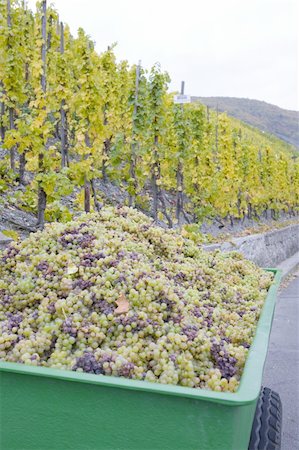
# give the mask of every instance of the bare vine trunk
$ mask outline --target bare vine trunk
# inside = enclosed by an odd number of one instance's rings
[[[45,213],[47,198],[46,194],[43,188],[42,187],[40,182],[39,181],[38,190],[38,209],[37,222],[38,228],[43,229],[44,227],[45,217]],[[42,153],[40,153],[38,158],[39,162],[39,173],[43,173],[43,161],[44,157]]]
[[[91,184],[93,183],[93,179],[90,181],[85,174],[84,181],[84,209],[86,213],[89,213],[90,211],[91,199],[91,191],[90,193]],[[88,148],[91,148],[91,143],[90,138],[88,133],[86,131],[85,136],[85,143]],[[85,156],[85,159],[89,158],[87,157],[89,156]]]
[[[130,166],[129,171],[130,179],[133,180],[133,185],[134,193],[133,195],[130,191],[129,196],[129,205],[130,207],[134,206],[135,199],[135,195],[137,187],[136,172],[135,173],[136,165],[136,156],[135,147],[136,143],[133,143],[132,146],[132,150],[130,162]]]
[[[98,202],[97,197],[95,184],[95,180],[93,178],[91,181],[92,195],[93,193],[94,204],[96,211],[100,211],[102,207],[102,205]]]
[[[152,212],[154,220],[157,221],[158,215],[158,203],[159,197],[158,186],[157,181],[159,177],[160,169],[158,159],[158,154],[157,150],[158,142],[158,137],[157,134],[154,138],[154,162],[152,166],[151,175],[152,186],[153,202],[153,207]]]
[[[0,107],[0,122],[1,126],[0,127],[0,131],[1,141],[3,142],[5,138],[5,133],[6,131],[3,120],[4,120],[5,112],[5,105],[4,98],[1,102]],[[1,80],[0,86],[1,90],[1,93],[4,97],[5,93],[3,83]]]
[[[108,179],[107,175],[106,162],[109,156],[111,144],[111,140],[112,139],[108,138],[106,139],[105,139],[103,147],[103,153],[102,172],[102,176],[104,183],[107,183]]]
[[[163,213],[168,223],[169,228],[172,228],[173,226],[173,224],[171,216],[168,214],[165,199],[162,191],[159,187],[158,190],[158,194],[162,209],[162,213]]]
[[[178,225],[181,226],[182,222],[183,206],[184,208],[183,199],[183,167],[181,159],[180,159],[178,163],[177,172],[177,190],[176,211],[176,218],[178,222]]]
[[[19,159],[19,182],[22,184],[26,183],[25,182],[25,175],[26,157],[26,152],[25,150],[20,154]]]
[[[85,177],[84,182],[84,209],[86,213],[89,213],[90,211],[90,183],[87,178],[88,177]]]

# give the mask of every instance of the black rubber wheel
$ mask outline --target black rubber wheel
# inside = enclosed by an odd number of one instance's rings
[[[260,394],[255,413],[248,450],[280,450],[281,446],[282,411],[282,406],[279,394],[272,390],[266,387],[263,387]]]

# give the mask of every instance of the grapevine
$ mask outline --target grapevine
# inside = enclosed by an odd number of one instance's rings
[[[117,62],[113,45],[101,54],[96,52],[91,38],[81,28],[76,38],[72,36],[67,25],[59,22],[57,11],[44,0],[38,3],[35,15],[28,7],[25,0],[0,0],[0,7],[0,124],[1,146],[7,152],[3,162],[7,171],[12,169],[16,182],[27,185],[26,190],[18,204],[20,208],[30,203],[41,227],[72,188],[80,188],[78,199],[84,194],[84,208],[86,212],[100,209],[97,181],[101,179],[106,185],[111,181],[127,191],[127,203],[132,206],[142,206],[156,221],[163,220],[170,228],[190,222],[200,223],[208,217],[228,218],[232,221],[246,217],[258,219],[264,213],[276,218],[282,213],[297,215],[298,209],[299,160],[292,148],[223,114],[205,109],[202,104],[194,103],[180,108],[173,104],[173,94],[168,91],[169,77],[158,64],[148,70],[140,65],[131,66],[125,61]],[[1,184],[8,188],[8,180],[1,180]],[[169,194],[176,200],[169,200]]]

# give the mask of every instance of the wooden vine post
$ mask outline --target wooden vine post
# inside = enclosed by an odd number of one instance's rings
[[[134,130],[134,126],[136,119],[138,108],[138,102],[139,84],[141,64],[141,60],[136,67],[136,71],[135,92],[134,102],[133,119],[133,132],[131,148],[130,163],[130,167],[129,172],[130,178],[133,182],[134,194],[130,193],[129,196],[129,206],[134,206],[134,200],[137,187],[136,172],[136,148],[137,144],[135,135]]]
[[[186,82],[182,81],[180,95],[175,96],[174,102],[180,105],[176,110],[175,116],[176,118],[175,123],[175,127],[177,132],[178,140],[178,158],[176,172],[176,189],[177,193],[176,198],[176,217],[179,228],[182,224],[183,216],[188,223],[189,219],[184,211],[184,161],[188,152],[190,136],[188,136],[188,127],[186,117],[186,112],[184,109],[184,104],[191,102],[190,96],[184,95],[185,83]]]
[[[11,4],[10,0],[7,0],[7,26],[9,31],[8,46],[8,53],[12,46],[11,41],[12,30],[11,11]],[[14,109],[12,105],[10,105],[8,109],[9,115],[9,129],[12,130],[14,129]],[[14,172],[15,170],[15,146],[10,147],[10,167]]]
[[[177,182],[177,191],[176,212],[176,218],[178,222],[178,225],[181,226],[182,222],[182,216],[184,203],[183,200],[183,167],[181,155],[180,154],[178,161],[177,174],[176,172]],[[181,83],[181,93],[180,91],[181,96],[184,96],[184,91],[185,83],[183,80]],[[182,103],[181,105],[182,115],[183,117],[184,111],[184,107]]]
[[[44,99],[46,95],[46,55],[47,33],[47,0],[42,0],[42,26],[41,30],[42,36],[42,45],[41,50],[42,66],[41,83],[41,87]],[[39,181],[38,186],[38,226],[40,229],[44,229],[45,213],[47,198],[46,193],[42,186],[41,181]],[[42,150],[38,156],[38,171],[41,175],[44,171],[44,155]],[[46,107],[44,104],[44,110]]]
[[[61,164],[62,168],[63,168],[69,165],[68,157],[68,153],[67,130],[67,122],[66,109],[65,111],[66,104],[65,99],[64,97],[61,101],[60,112],[60,127],[61,149]],[[60,54],[63,55],[64,53],[64,26],[62,21],[60,24]]]

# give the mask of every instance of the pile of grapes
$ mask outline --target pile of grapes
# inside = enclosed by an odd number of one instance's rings
[[[209,253],[202,250],[191,241],[174,231],[167,231],[153,225],[150,219],[133,209],[125,207],[104,207],[100,213],[84,215],[79,220],[63,224],[58,223],[47,225],[44,231],[33,234],[23,242],[13,244],[0,254],[0,360],[122,377],[153,382],[224,391],[236,391],[272,276],[236,254]]]

